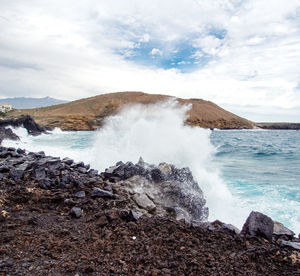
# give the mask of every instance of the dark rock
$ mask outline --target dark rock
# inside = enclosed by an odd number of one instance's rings
[[[160,169],[156,168],[152,170],[151,169],[150,175],[151,173],[151,177],[154,182],[160,182],[165,180],[163,172]]]
[[[103,189],[112,193],[113,191],[111,185],[110,185],[107,183],[105,183],[103,187]]]
[[[0,142],[1,144],[4,139],[16,140],[20,140],[20,138],[11,130],[13,129],[2,127],[0,127]]]
[[[252,236],[250,237],[256,236],[260,236],[265,238],[269,240],[272,240],[272,236],[273,232],[274,224],[273,220],[269,217],[259,212],[256,212],[252,211],[248,217],[242,229],[242,234]]]
[[[41,167],[41,168],[36,169],[35,172],[35,179],[38,180],[44,179],[46,177],[46,173],[44,168]]]
[[[120,218],[128,222],[132,221],[136,221],[140,218],[142,214],[138,212],[132,210],[128,210],[122,209],[119,212],[119,214]]]
[[[68,158],[64,158],[63,160],[62,158],[62,162],[68,165],[72,165],[74,161],[72,159]]]
[[[10,171],[11,168],[12,170],[12,167],[8,165],[1,165],[0,168],[0,173],[5,173]]]
[[[39,182],[41,188],[46,189],[50,189],[52,185],[52,181],[48,178],[44,178],[46,179],[41,179]]]
[[[46,132],[45,129],[40,126],[28,115],[24,115],[19,118],[15,119],[1,120],[0,123],[0,127],[12,126],[13,127],[23,127],[28,130],[28,134],[36,136]]]
[[[74,217],[79,218],[82,216],[82,212],[81,208],[75,207],[73,207],[70,211],[70,215]]]
[[[292,239],[294,237],[295,233],[289,229],[287,228],[282,224],[276,221],[274,221],[273,235],[277,236],[278,237],[284,236],[288,238],[288,239]]]
[[[294,242],[281,240],[281,245],[283,246],[287,246],[300,251],[300,242]]]
[[[3,175],[4,174],[0,173],[0,182],[3,178]]]
[[[85,191],[80,191],[76,193],[75,194],[74,196],[78,198],[84,198],[86,196]]]
[[[93,169],[90,169],[88,172],[89,175],[96,176],[98,175],[98,171]]]
[[[87,169],[84,167],[78,167],[77,170],[79,173],[86,174],[87,173]]]
[[[118,196],[108,191],[106,191],[96,187],[94,187],[93,190],[91,197],[94,198],[99,198],[97,197],[106,198],[113,199],[117,199]]]
[[[17,153],[24,155],[25,155],[26,151],[22,149],[18,148],[17,151]]]
[[[9,178],[15,181],[16,182],[22,181],[20,180],[23,178],[24,170],[22,169],[12,169],[9,174]]]

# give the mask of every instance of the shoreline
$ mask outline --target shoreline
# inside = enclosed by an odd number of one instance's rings
[[[68,158],[62,159],[46,155],[42,152],[34,153],[12,148],[1,147],[0,154],[0,210],[0,270],[8,274],[28,275],[29,274],[42,275],[46,273],[90,275],[105,274],[115,275],[124,274],[147,274],[152,275],[181,274],[226,275],[226,273],[241,275],[258,273],[277,275],[287,275],[300,270],[300,250],[292,247],[300,244],[300,240],[295,238],[293,233],[278,223],[275,231],[275,223],[265,215],[255,212],[249,216],[241,232],[233,226],[219,221],[206,222],[205,201],[198,205],[203,199],[202,195],[187,168],[179,169],[165,163],[155,166],[145,163],[142,159],[136,164],[119,162],[100,174],[82,162],[76,163]],[[150,194],[155,188],[165,193],[161,200],[156,197],[157,192]],[[175,187],[190,182],[187,191]],[[196,192],[200,195],[198,199],[190,196]],[[193,214],[187,221],[186,214]],[[174,203],[166,204],[172,199]],[[172,197],[167,200],[167,195]]]

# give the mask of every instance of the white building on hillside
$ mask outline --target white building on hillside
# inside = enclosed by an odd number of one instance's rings
[[[12,108],[11,104],[0,104],[0,112],[7,112],[11,110],[12,110]]]

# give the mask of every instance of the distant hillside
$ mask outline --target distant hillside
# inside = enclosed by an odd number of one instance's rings
[[[147,104],[154,103],[169,99],[171,96],[152,94],[148,94],[140,92],[121,92],[117,93],[113,93],[100,95],[71,102],[64,104],[53,106],[33,109],[13,111],[12,116],[18,116],[24,114],[30,114],[37,122],[43,126],[52,127],[58,127],[64,130],[93,130],[102,126],[104,120],[107,116],[115,114],[125,105],[135,103]],[[232,129],[249,128],[253,128],[253,123],[223,109],[211,102],[199,99],[182,99],[178,98],[179,103],[185,104],[189,103],[192,104],[192,108],[189,112],[189,117],[186,124],[208,128]]]
[[[13,98],[8,98],[0,99],[0,104],[11,104],[13,108],[20,109],[26,109],[43,107],[61,104],[68,102],[66,101],[57,99],[49,97],[39,98],[38,98],[17,97]]]

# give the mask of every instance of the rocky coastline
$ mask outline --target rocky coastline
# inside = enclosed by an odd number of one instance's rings
[[[163,163],[156,165],[146,163],[141,157],[137,164],[121,161],[102,172],[98,172],[82,162],[75,162],[71,159],[46,156],[44,152],[27,152],[22,149],[0,147],[0,273],[7,275],[195,275],[300,275],[300,239],[290,230],[260,212],[252,212],[247,219],[241,231],[234,226],[217,220],[212,222],[207,221],[209,210],[206,205],[205,196],[188,168],[177,168],[171,164]],[[24,126],[30,135],[38,135],[47,131],[28,117],[24,117],[17,121],[2,121],[0,128],[0,138],[19,139],[7,126]]]
[[[46,273],[52,275],[191,275],[299,275],[300,269],[300,240],[294,237],[294,233],[266,216],[255,211],[250,214],[241,232],[233,226],[219,221],[207,222],[208,211],[202,191],[194,180],[188,168],[179,169],[170,164],[162,163],[157,166],[148,164],[141,159],[137,164],[120,162],[100,173],[82,162],[77,163],[67,157],[63,159],[47,156],[42,152],[35,153],[17,149],[0,147],[0,270],[9,275],[41,275]]]

